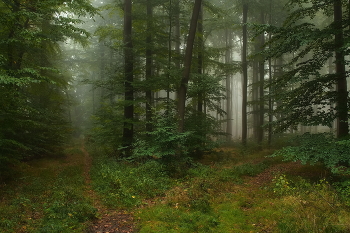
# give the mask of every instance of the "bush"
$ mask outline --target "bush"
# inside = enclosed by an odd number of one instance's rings
[[[350,156],[348,156],[350,153],[350,140],[339,140],[335,139],[333,135],[329,133],[313,134],[307,133],[292,139],[293,146],[289,146],[275,152],[271,157],[283,156],[285,160],[292,161],[300,161],[304,164],[309,163],[312,165],[318,163],[316,162],[321,162],[335,174],[350,174],[349,165],[350,167]]]

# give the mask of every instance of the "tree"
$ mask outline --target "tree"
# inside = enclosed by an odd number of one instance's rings
[[[248,5],[247,3],[243,3],[243,16],[242,39],[243,43],[242,50],[242,98],[242,144],[245,145],[247,141],[247,127],[248,129],[247,122],[247,95],[248,77],[248,73],[247,52],[247,41],[248,43],[247,34],[247,21],[248,9]]]
[[[145,79],[149,81],[152,77],[153,63],[153,45],[152,41],[153,19],[153,9],[152,2],[151,0],[147,0],[147,4],[146,8],[147,12],[147,30],[148,34],[146,37],[146,47],[147,45],[145,57],[146,55],[146,70]],[[151,125],[152,117],[152,106],[153,104],[152,91],[149,87],[147,91],[146,89],[146,131],[151,132],[152,130],[152,123]]]
[[[8,164],[21,160],[58,153],[60,147],[64,142],[70,131],[67,122],[68,118],[66,114],[68,103],[67,97],[68,75],[60,69],[59,51],[60,52],[59,42],[70,40],[86,44],[87,31],[75,26],[83,21],[76,19],[76,15],[86,15],[93,16],[98,11],[87,1],[70,1],[64,2],[55,0],[45,1],[27,1],[13,0],[11,1],[2,1],[0,5],[1,21],[2,26],[0,33],[0,124],[5,127],[0,128],[0,164],[6,168]]]
[[[133,141],[133,129],[134,107],[134,102],[133,104],[134,99],[133,78],[134,77],[133,70],[134,58],[133,54],[132,31],[132,0],[125,0],[124,5],[124,59],[125,57],[124,64],[125,81],[124,84],[125,91],[124,116],[123,141],[124,155],[127,157],[131,155],[131,149]]]
[[[308,4],[296,4],[300,1],[293,1],[291,5],[300,7],[294,9],[284,23],[283,27],[266,26],[262,29],[274,34],[272,38],[268,43],[269,47],[266,54],[270,57],[281,57],[283,53],[292,55],[291,61],[283,66],[283,73],[282,77],[274,81],[272,85],[275,90],[283,90],[283,92],[275,92],[274,97],[277,102],[284,103],[275,108],[275,113],[281,114],[281,118],[276,121],[274,125],[276,131],[285,131],[290,127],[296,128],[299,123],[305,125],[325,125],[331,127],[334,119],[338,118],[338,138],[348,134],[347,115],[348,110],[347,105],[346,73],[343,66],[346,62],[344,55],[348,54],[347,49],[343,46],[349,37],[342,38],[348,33],[345,29],[349,23],[346,17],[342,17],[342,6],[341,1],[308,1]],[[325,65],[335,53],[337,70],[335,74],[329,74],[328,70],[324,69]],[[323,16],[323,21],[319,20],[312,23],[304,21],[309,17],[318,17]],[[321,14],[333,15],[334,20],[330,22]],[[333,85],[337,85],[337,90],[333,90]],[[338,103],[334,108],[333,103]]]
[[[337,123],[337,138],[343,137],[348,135],[349,128],[348,121],[348,102],[347,79],[346,81],[347,76],[345,68],[345,54],[343,50],[344,43],[343,32],[342,0],[335,0],[333,5],[334,9],[334,26],[335,34],[334,32],[335,40],[334,38],[335,50],[335,62],[337,79],[336,83],[337,99],[336,98],[338,116]]]
[[[177,107],[179,119],[179,132],[183,132],[184,130],[185,108],[186,97],[188,81],[189,81],[189,77],[191,69],[192,53],[198,19],[201,7],[202,1],[200,0],[195,0],[192,15],[189,32],[188,35],[187,39],[185,56],[184,61],[184,68],[182,77],[179,90],[178,93],[178,107]]]

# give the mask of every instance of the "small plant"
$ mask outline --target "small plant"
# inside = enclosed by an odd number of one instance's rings
[[[276,175],[273,179],[272,181],[273,185],[273,192],[277,194],[278,195],[283,195],[290,194],[295,188],[291,186],[291,185],[290,181],[286,178],[286,175],[282,175],[284,174],[280,175]]]
[[[350,180],[345,180],[343,181],[337,182],[334,184],[337,191],[339,193],[343,200],[346,205],[350,207]]]

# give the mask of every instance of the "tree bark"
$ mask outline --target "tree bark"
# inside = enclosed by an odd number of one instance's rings
[[[342,23],[342,0],[334,0],[334,14],[335,36],[335,62],[337,78],[337,84],[336,82],[337,90],[337,106],[338,110],[337,127],[337,137],[340,138],[348,135],[348,111],[347,104],[348,96],[346,75],[345,66],[345,62],[344,53],[342,50],[344,43]]]
[[[226,106],[227,118],[226,131],[227,137],[226,135],[226,139],[229,143],[232,139],[232,90],[231,85],[232,87],[231,79],[232,77],[231,72],[227,72],[226,75],[226,99],[227,97]],[[230,30],[226,29],[225,35],[226,39],[225,64],[229,64],[232,62],[232,58],[231,54],[232,50],[231,51],[232,43],[232,34]]]
[[[272,93],[272,86],[271,88],[272,82],[272,62],[270,57],[268,61],[269,71],[269,89],[268,106],[269,104],[268,111],[268,120],[269,124],[268,129],[268,145],[270,146],[272,142],[272,132],[273,112],[273,103],[271,95]],[[272,0],[270,0],[269,7],[269,22],[271,26],[272,24]],[[270,31],[269,36],[269,40],[270,42],[272,38],[272,34]]]
[[[179,132],[183,132],[184,130],[185,103],[186,102],[187,86],[189,79],[189,78],[191,67],[193,48],[194,41],[196,32],[197,23],[199,15],[202,2],[202,0],[195,0],[190,26],[187,42],[184,61],[184,68],[182,77],[180,85],[178,92],[178,104],[177,108],[178,112],[178,128]]]
[[[203,53],[202,51],[204,47],[203,40],[203,13],[201,8],[199,15],[198,22],[198,44],[197,63],[197,72],[200,78],[203,73]],[[200,115],[203,111],[203,98],[204,94],[205,93],[201,92],[197,94],[199,95],[198,96],[197,109]]]
[[[243,73],[242,80],[242,144],[246,146],[247,138],[247,93],[248,75],[247,54],[247,22],[248,6],[247,4],[243,4],[243,34],[242,41],[243,39],[242,54],[242,75]]]
[[[147,0],[147,24],[146,51],[146,72],[145,79],[146,77],[146,82],[150,80],[152,78],[153,54],[152,33],[153,15],[153,11],[152,0]],[[151,88],[147,85],[146,94],[146,130],[147,132],[151,132],[153,127],[152,126],[152,107],[153,103],[152,92]]]
[[[264,105],[264,85],[265,67],[264,58],[261,56],[259,56],[259,118],[258,137],[258,143],[261,144],[263,140],[264,135],[264,131],[263,127],[264,123],[264,110],[265,112]],[[265,36],[263,32],[260,36],[260,50],[263,50],[263,47],[265,43]],[[260,23],[265,25],[265,15],[264,11],[261,11],[261,19]]]
[[[125,0],[124,5],[124,55],[125,61],[124,65],[125,79],[124,85],[125,91],[124,116],[123,139],[123,156],[127,157],[131,155],[132,150],[133,136],[133,127],[134,107],[133,103],[134,99],[133,80],[133,55],[132,32],[132,0]]]

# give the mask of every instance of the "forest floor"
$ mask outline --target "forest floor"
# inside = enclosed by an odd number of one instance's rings
[[[111,209],[102,204],[98,196],[91,186],[91,179],[90,172],[92,164],[92,158],[82,144],[81,149],[84,155],[84,174],[85,180],[87,187],[87,191],[89,195],[93,201],[93,206],[98,209],[98,214],[99,218],[92,222],[91,226],[88,228],[87,233],[129,233],[133,232],[134,227],[134,221],[132,213],[130,213],[124,210],[119,210]]]
[[[350,220],[349,203],[346,204],[328,183],[331,177],[327,170],[320,166],[303,165],[296,162],[285,162],[275,158],[265,158],[273,152],[268,150],[243,155],[233,148],[223,148],[199,161],[200,165],[190,168],[186,176],[168,178],[160,171],[159,164],[151,163],[141,169],[133,167],[129,168],[107,159],[96,162],[82,144],[78,143],[64,152],[65,156],[54,158],[44,158],[24,163],[18,166],[16,175],[12,181],[0,185],[0,232],[66,233],[75,232],[99,233],[138,232],[177,232],[181,233],[206,232],[350,232]]]

